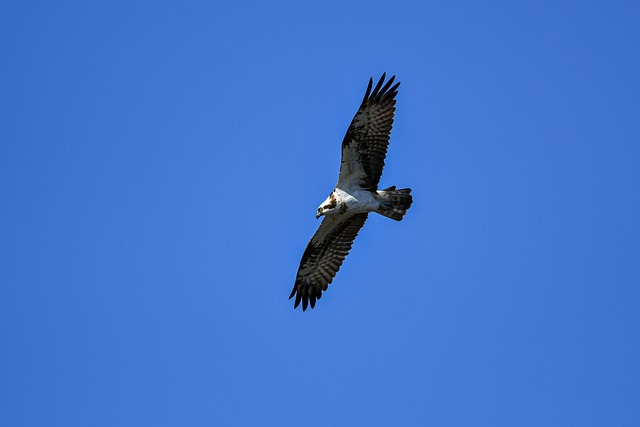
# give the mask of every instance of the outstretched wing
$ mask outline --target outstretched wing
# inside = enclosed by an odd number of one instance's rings
[[[373,79],[370,79],[365,96],[358,111],[353,119],[342,143],[342,158],[338,183],[338,187],[343,188],[355,185],[373,191],[377,190],[383,168],[394,118],[397,89],[400,83],[391,86],[396,76],[391,77],[384,85],[385,75],[384,73],[372,92]]]
[[[351,248],[355,238],[367,219],[368,213],[363,213],[350,216],[326,217],[308,244],[303,255],[297,274],[295,283],[289,299],[296,295],[294,309],[302,302],[303,312],[309,304],[313,309],[316,302],[332,281]]]

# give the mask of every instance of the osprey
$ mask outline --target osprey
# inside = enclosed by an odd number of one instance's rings
[[[353,242],[366,220],[370,212],[375,212],[400,222],[412,203],[411,189],[398,189],[394,186],[378,191],[378,186],[383,168],[394,118],[397,89],[400,83],[393,84],[395,75],[385,83],[385,73],[372,91],[373,80],[370,79],[363,101],[348,129],[342,144],[342,155],[338,183],[330,195],[318,208],[316,218],[325,217],[320,226],[306,247],[298,270],[295,283],[289,299],[295,297],[294,309],[302,302],[303,312],[309,304],[313,309],[316,302],[332,281],[352,246]]]

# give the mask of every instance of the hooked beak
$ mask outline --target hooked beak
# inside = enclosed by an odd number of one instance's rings
[[[316,219],[318,219],[323,215],[322,212],[317,212],[316,215]]]

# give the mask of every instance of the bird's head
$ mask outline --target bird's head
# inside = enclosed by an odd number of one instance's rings
[[[319,206],[316,214],[316,218],[319,219],[321,216],[328,215],[338,212],[337,201],[333,193],[331,193],[329,197]]]

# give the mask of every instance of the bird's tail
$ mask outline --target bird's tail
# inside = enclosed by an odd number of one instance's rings
[[[396,186],[393,186],[377,192],[378,198],[381,202],[379,207],[376,212],[397,221],[401,221],[412,203],[412,196],[410,195],[411,189],[409,188],[396,190]]]

